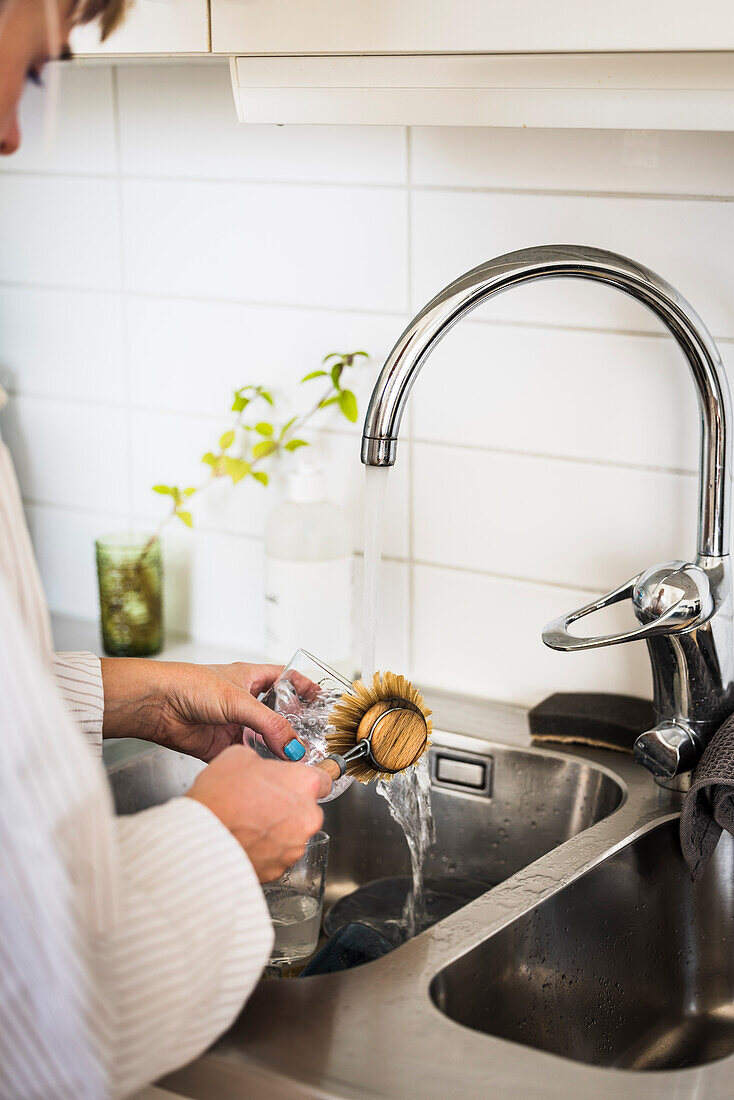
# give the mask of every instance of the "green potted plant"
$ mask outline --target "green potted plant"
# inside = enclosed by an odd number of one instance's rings
[[[201,460],[207,471],[199,485],[184,487],[161,484],[153,485],[153,491],[170,499],[170,510],[154,534],[137,539],[111,536],[97,540],[96,549],[103,645],[108,654],[118,656],[149,656],[159,652],[163,644],[161,535],[170,521],[177,519],[189,528],[193,526],[191,501],[223,477],[236,484],[250,478],[265,488],[269,485],[272,466],[279,456],[309,445],[301,433],[324,410],[336,406],[347,420],[353,423],[358,419],[358,404],[354,392],[343,383],[358,360],[370,358],[365,350],[346,353],[333,352],[325,356],[320,367],[305,376],[300,383],[322,382],[325,387],[316,401],[304,411],[279,424],[276,399],[268,389],[259,385],[246,385],[234,391],[232,407],[233,423],[219,438],[217,449],[205,452]]]

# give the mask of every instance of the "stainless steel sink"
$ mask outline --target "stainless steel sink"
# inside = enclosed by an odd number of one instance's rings
[[[479,895],[613,812],[624,798],[624,788],[609,770],[555,751],[515,748],[496,742],[435,731],[429,759],[433,778],[432,803],[436,825],[436,842],[426,862],[425,878],[470,880]],[[374,880],[411,873],[405,836],[391,818],[386,802],[373,787],[354,784],[347,794],[325,806],[325,827],[331,837],[325,901],[326,912],[337,899]],[[139,742],[121,741],[106,748],[108,774],[118,814],[135,812],[185,792],[203,766],[193,758]]]
[[[103,756],[116,811],[120,815],[134,813],[162,803],[185,792],[205,765],[193,757],[134,739],[118,739],[105,742]]]
[[[676,832],[680,795],[657,787],[628,755],[578,748],[556,753],[531,747],[523,710],[433,695],[427,700],[442,721],[466,734],[436,734],[433,758],[438,839],[427,873],[471,876],[487,887],[481,895],[379,960],[355,969],[304,979],[260,982],[236,1023],[205,1055],[165,1078],[163,1086],[195,1100],[251,1095],[264,1098],[382,1098],[386,1100],[485,1100],[568,1100],[569,1096],[608,1100],[730,1100],[734,1066],[734,843],[725,839],[700,885],[692,888],[678,850]],[[325,809],[332,842],[327,903],[378,877],[408,873],[406,844],[374,790],[357,787]],[[173,753],[121,744],[107,748],[112,786],[120,813],[154,803],[184,790],[202,765]]]
[[[680,852],[676,817],[648,831],[601,864],[441,971],[432,984],[432,996],[442,1011],[464,1026],[586,1063],[637,1070],[670,1069],[701,1065],[734,1053],[734,840],[727,836],[720,842],[714,861],[694,887]]]
[[[624,798],[624,787],[608,770],[554,751],[514,748],[497,742],[435,731],[429,760],[433,779],[432,804],[436,826],[436,842],[425,864],[426,879],[462,878],[490,888],[613,812]],[[411,873],[405,836],[391,818],[385,801],[372,786],[354,784],[347,794],[325,806],[325,827],[331,838],[325,904],[327,910],[337,899],[374,880]]]

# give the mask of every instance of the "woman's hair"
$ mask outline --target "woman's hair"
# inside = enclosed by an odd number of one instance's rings
[[[82,24],[99,19],[101,30],[101,39],[104,40],[120,23],[124,16],[127,5],[127,0],[78,0],[74,13],[74,22]]]

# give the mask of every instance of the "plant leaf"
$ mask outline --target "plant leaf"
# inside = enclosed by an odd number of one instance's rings
[[[235,395],[233,403],[231,407],[231,411],[236,412],[241,412],[246,408],[249,403],[249,399],[245,398],[241,393],[235,392]]]
[[[159,484],[152,487],[154,492],[163,495],[173,495],[171,487]]]
[[[299,417],[294,416],[284,424],[281,430],[279,438],[282,440],[288,431]]]
[[[175,513],[181,521],[188,527],[191,528],[193,527],[193,519],[191,513],[187,511],[183,510],[179,510]]]
[[[353,392],[349,390],[342,390],[339,394],[339,403],[342,413],[350,422],[354,423],[358,418],[358,406],[356,398]]]
[[[212,467],[215,467],[218,461],[217,457],[211,452],[208,452],[203,455],[201,459],[202,463],[206,464]]]
[[[301,379],[302,384],[303,383],[316,378],[323,377],[327,377],[327,371],[320,369],[309,373]]]
[[[265,487],[267,487],[269,480],[268,474],[262,471],[252,471],[252,477],[261,484]]]
[[[256,444],[253,448],[253,457],[258,458],[266,457],[278,449],[278,445],[275,441],[266,440]]]
[[[223,460],[224,469],[226,473],[232,480],[236,484],[244,478],[250,472],[250,464],[242,459],[234,458],[230,456],[225,456]]]
[[[322,401],[319,406],[321,408],[325,408],[340,402],[340,395],[335,395]]]
[[[220,446],[223,451],[232,446],[235,438],[235,430],[228,430],[221,435],[219,442]]]
[[[183,497],[190,497],[195,494],[197,490],[193,487],[190,487],[183,490]]]
[[[307,441],[300,439],[292,439],[284,445],[286,451],[292,452],[302,447],[309,445]]]
[[[256,431],[261,435],[267,437],[272,437],[274,433],[274,428],[272,424],[264,421],[260,421],[255,425]]]
[[[332,359],[342,360],[342,354],[335,352],[331,352],[333,353],[329,353],[323,358],[322,363],[326,364]]]
[[[270,406],[274,406],[274,400],[270,392],[258,386],[258,393],[261,398],[267,402]]]
[[[344,366],[341,362],[334,365],[331,369],[331,379],[335,389],[339,391],[340,385],[340,379]]]

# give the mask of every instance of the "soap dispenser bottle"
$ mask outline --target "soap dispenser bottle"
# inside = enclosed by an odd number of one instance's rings
[[[354,672],[353,641],[354,568],[350,523],[346,510],[328,500],[323,468],[311,460],[303,459],[287,478],[285,500],[272,510],[265,527],[265,639],[267,659],[280,664],[298,649],[305,649],[350,679]]]

